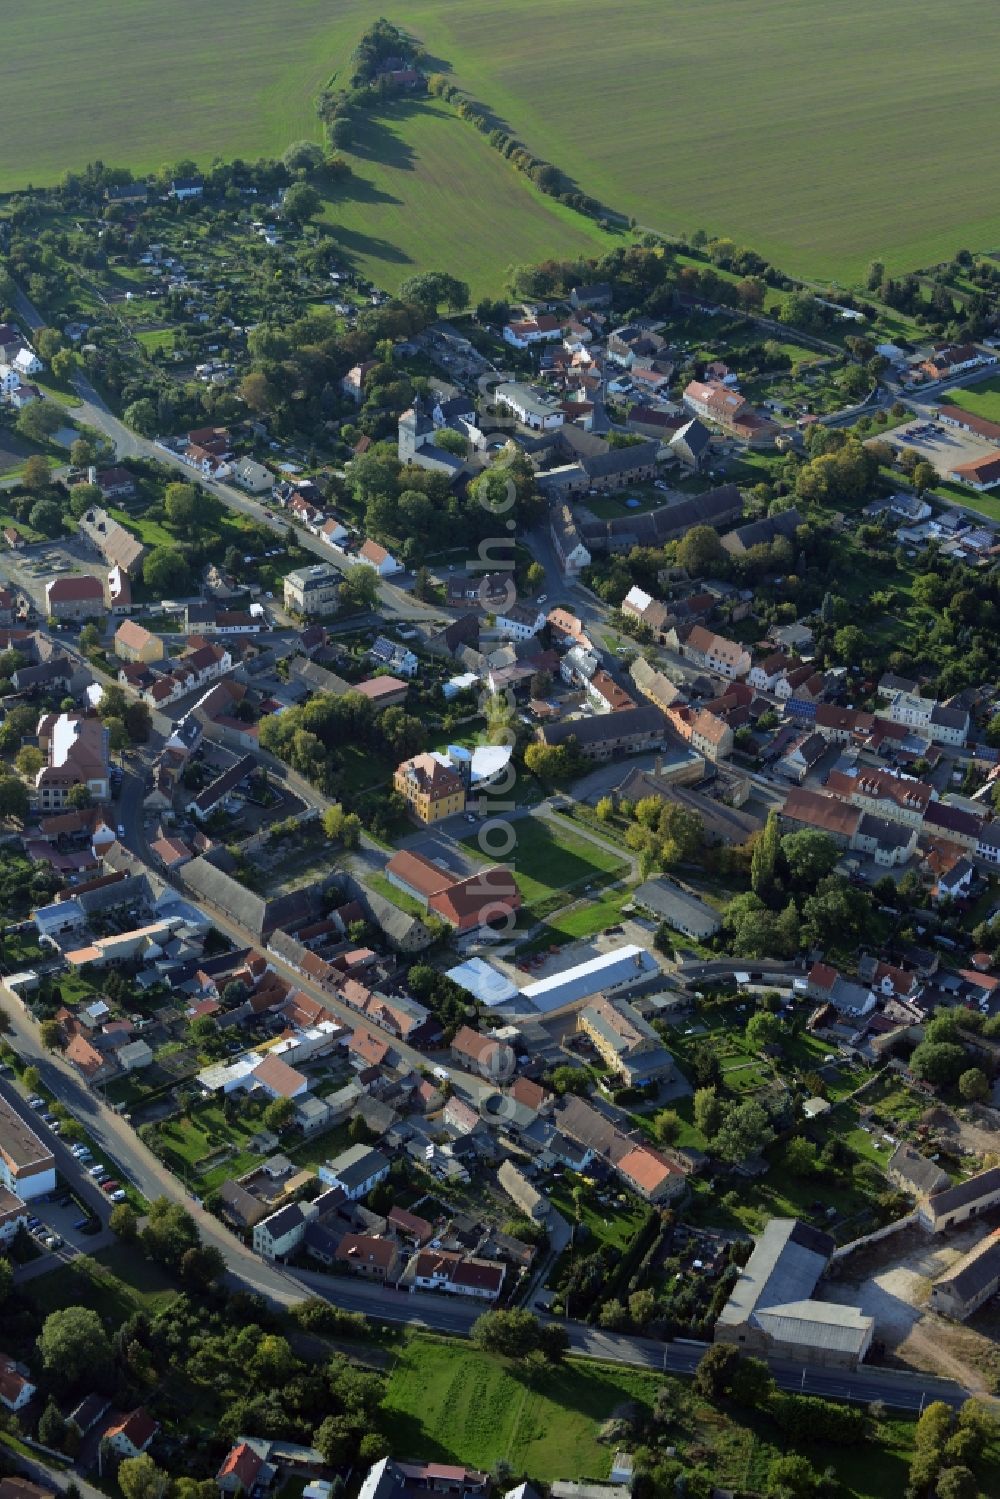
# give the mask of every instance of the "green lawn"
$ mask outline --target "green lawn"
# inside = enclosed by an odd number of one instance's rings
[[[963,245],[982,250],[1000,242],[1000,206],[982,185],[997,175],[1000,138],[982,125],[993,116],[1000,13],[980,0],[885,0],[877,8],[862,0],[760,0],[750,11],[744,1],[640,0],[582,10],[561,0],[516,0],[499,7],[482,0],[414,0],[396,17],[530,148],[558,165],[580,188],[644,224],[670,231],[707,230],[753,246],[790,272],[855,281],[876,254],[894,271],[938,262]],[[43,8],[8,8],[4,18],[5,106],[17,125],[0,139],[0,189],[50,182],[99,158],[145,171],[179,159],[279,154],[293,139],[319,134],[312,100],[335,69],[341,80],[360,32],[383,8],[369,0],[235,2],[137,0],[49,0]],[[519,207],[493,173],[510,169],[463,123],[464,147],[434,152],[426,137],[406,137],[392,172],[371,170],[367,200],[354,198],[343,221],[362,261],[398,278],[432,258],[480,287],[511,261],[577,250],[591,233],[524,195]],[[961,108],[939,104],[953,95],[960,79]],[[197,49],[176,46],[187,35],[198,35]]]
[[[665,1437],[683,1459],[705,1463],[721,1488],[763,1490],[770,1461],[786,1448],[767,1417],[710,1408],[693,1395],[689,1383],[638,1370],[570,1361],[559,1369],[529,1380],[514,1368],[467,1345],[418,1335],[407,1339],[390,1375],[382,1422],[392,1451],[425,1460],[457,1463],[488,1469],[504,1459],[515,1472],[545,1483],[560,1479],[607,1479],[615,1444],[598,1441],[600,1426],[627,1405],[635,1405],[644,1420],[660,1387],[669,1386],[676,1412]],[[869,1442],[855,1448],[803,1447],[818,1472],[831,1464],[841,1482],[843,1499],[880,1499],[903,1492],[912,1441],[912,1423],[901,1419],[882,1422],[879,1445]]]
[[[956,389],[949,392],[943,404],[954,405],[990,421],[1000,422],[1000,377],[994,377],[969,387]]]
[[[154,1314],[178,1295],[176,1287],[159,1267],[147,1260],[136,1247],[119,1244],[99,1252],[95,1257],[84,1256],[30,1283],[30,1295],[44,1314],[74,1305],[90,1307],[116,1328],[136,1310]]]
[[[260,1121],[237,1115],[233,1120],[226,1120],[221,1106],[214,1102],[208,1102],[193,1109],[181,1119],[171,1119],[160,1127],[157,1151],[176,1174],[189,1183],[197,1182],[202,1194],[218,1189],[222,1182],[242,1175],[260,1162],[261,1157],[248,1149],[248,1142],[263,1127]],[[214,1152],[220,1152],[218,1159],[214,1160]]]
[[[553,908],[552,902],[560,893],[581,885],[604,886],[625,874],[627,866],[617,855],[541,818],[523,817],[510,824],[516,839],[508,860],[513,865],[525,905],[542,914],[549,914]],[[475,835],[463,840],[463,844],[478,858],[486,858]]]
[[[372,890],[409,915],[417,917],[426,916],[426,910],[415,898],[391,883],[385,875],[365,872],[364,883]]]
[[[597,1246],[606,1245],[623,1250],[631,1243],[646,1217],[646,1208],[635,1199],[631,1199],[628,1206],[624,1207],[617,1203],[605,1205],[599,1202],[594,1191],[585,1188],[586,1196],[581,1209],[581,1223],[586,1225],[591,1233],[585,1250],[577,1251],[589,1253]],[[574,1223],[576,1211],[569,1189],[578,1182],[576,1176],[568,1180],[564,1177],[561,1183],[554,1183],[547,1191],[553,1204],[569,1223]]]

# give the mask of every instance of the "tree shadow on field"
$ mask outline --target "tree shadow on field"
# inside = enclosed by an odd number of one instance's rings
[[[348,149],[351,156],[402,171],[416,171],[417,153],[401,134],[408,121],[420,112],[428,113],[428,106],[420,101],[409,101],[394,103],[385,108],[377,115],[367,115]]]
[[[398,246],[380,237],[337,224],[332,226],[332,236],[346,256],[368,257],[402,265],[412,263],[412,258]]]

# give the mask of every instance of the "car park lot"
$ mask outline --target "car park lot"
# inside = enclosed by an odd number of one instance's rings
[[[40,1228],[32,1232],[35,1241],[41,1249],[52,1249],[45,1237],[58,1237],[64,1244],[54,1246],[56,1253],[66,1249],[90,1252],[99,1241],[93,1229],[84,1225],[96,1224],[98,1235],[106,1232],[112,1204],[87,1172],[86,1163],[76,1159],[67,1143],[53,1133],[44,1120],[45,1106],[32,1108],[23,1094],[7,1081],[0,1079],[0,1095],[26,1122],[53,1153],[57,1171],[57,1185],[53,1192],[26,1202],[30,1215],[39,1220]]]
[[[915,417],[912,421],[891,431],[879,434],[878,440],[889,444],[898,452],[908,448],[919,454],[921,459],[931,464],[941,477],[946,478],[955,468],[983,457],[987,454],[996,451],[996,445],[956,427],[940,423],[929,417]]]

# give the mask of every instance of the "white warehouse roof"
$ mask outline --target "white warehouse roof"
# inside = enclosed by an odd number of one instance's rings
[[[635,945],[624,945],[566,970],[549,976],[523,988],[520,995],[542,1012],[548,1012],[631,980],[636,981],[659,972],[656,962],[647,951]]]
[[[446,976],[464,988],[480,1002],[489,1007],[498,1005],[517,996],[519,990],[505,976],[482,958],[474,957],[446,971]]]

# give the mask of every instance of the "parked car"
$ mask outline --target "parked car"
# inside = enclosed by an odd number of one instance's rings
[[[112,1192],[109,1199],[111,1202],[116,1203],[125,1202],[127,1193],[123,1189],[119,1188]]]

